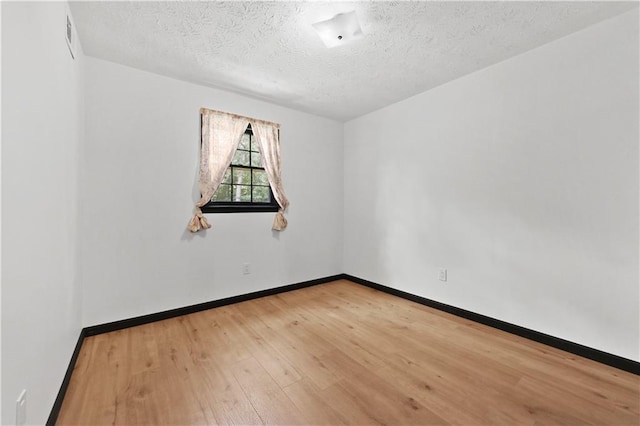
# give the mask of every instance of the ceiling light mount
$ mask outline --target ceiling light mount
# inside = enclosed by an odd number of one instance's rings
[[[363,33],[361,28],[355,11],[341,13],[336,15],[331,19],[319,22],[312,25],[327,48],[330,48],[345,44],[363,37]]]

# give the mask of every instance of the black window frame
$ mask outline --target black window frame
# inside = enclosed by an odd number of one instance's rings
[[[210,201],[201,208],[203,213],[236,213],[277,212],[280,208],[275,198],[270,185],[269,184],[270,203],[256,202]],[[246,169],[250,170],[251,182],[250,186],[253,197],[253,170],[265,170],[264,167],[256,167],[251,165],[251,159],[250,160],[250,166],[235,165],[231,164],[228,168],[232,169],[231,175],[233,176],[233,168]],[[249,134],[250,140],[250,144],[253,143],[253,133],[250,123],[244,133]],[[233,156],[238,150],[237,148]],[[251,158],[251,154],[248,155]]]

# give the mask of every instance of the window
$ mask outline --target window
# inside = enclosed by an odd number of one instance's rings
[[[201,191],[200,199],[195,203],[194,213],[188,225],[188,230],[193,233],[212,228],[203,213],[232,212],[275,212],[272,230],[281,231],[287,228],[285,212],[290,203],[285,194],[282,182],[282,172],[280,152],[280,125],[276,123],[205,108],[200,108],[201,124],[201,149],[198,185]],[[265,148],[262,152],[257,148]]]
[[[271,190],[267,174],[263,166],[258,144],[249,125],[243,135],[229,167],[226,171],[222,182],[212,197],[210,202],[202,207],[203,213],[244,212],[277,212],[279,208]]]

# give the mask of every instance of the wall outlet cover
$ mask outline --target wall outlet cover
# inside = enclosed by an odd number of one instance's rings
[[[20,394],[16,401],[16,425],[21,426],[26,424],[26,388]]]
[[[445,268],[440,268],[438,274],[438,279],[441,281],[447,281],[447,269]]]

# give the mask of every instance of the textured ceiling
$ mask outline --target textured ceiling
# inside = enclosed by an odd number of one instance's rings
[[[528,50],[638,6],[636,2],[253,2],[71,2],[71,8],[84,51],[88,55],[207,86],[233,91],[296,109],[344,121],[380,108]],[[312,28],[312,24],[355,9],[365,36],[348,45],[327,49]]]

